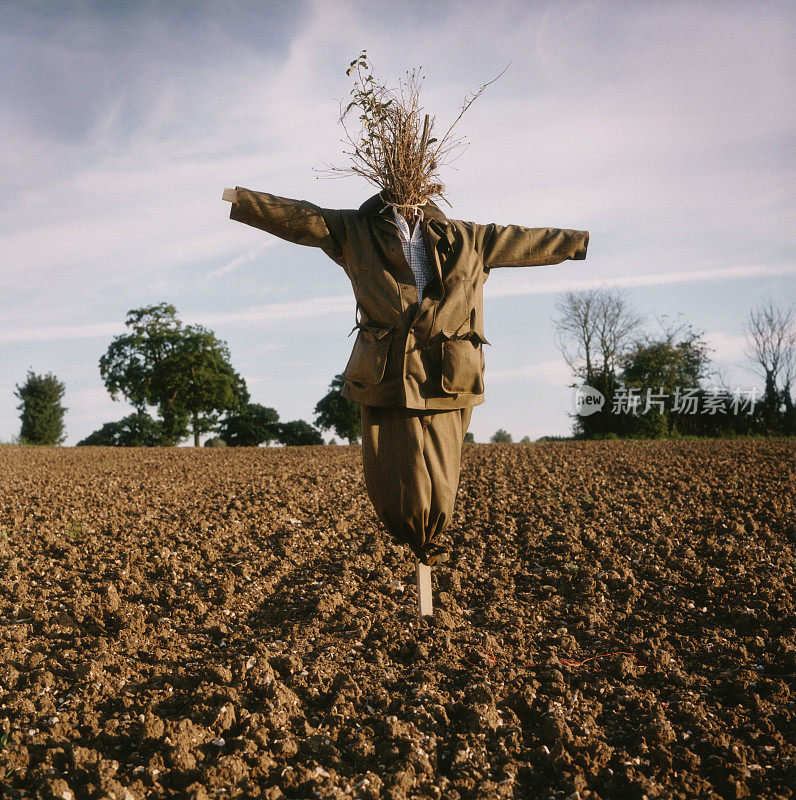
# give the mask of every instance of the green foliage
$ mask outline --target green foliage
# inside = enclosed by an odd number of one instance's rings
[[[323,445],[323,439],[320,432],[306,421],[302,420],[298,420],[278,424],[278,440],[283,444],[287,446],[306,445]]]
[[[164,444],[175,444],[185,437],[186,424],[190,421],[194,436],[194,444],[198,445],[200,434],[216,428],[220,412],[236,410],[248,401],[248,394],[244,380],[233,370],[227,345],[216,338],[214,333],[198,325],[184,326],[176,316],[176,309],[168,304],[163,303],[129,311],[125,323],[130,332],[116,337],[100,360],[100,371],[106,387],[115,400],[118,393],[126,398],[142,413],[147,405],[157,406],[162,420]]]
[[[375,147],[381,129],[388,120],[390,106],[394,103],[393,99],[384,99],[383,89],[373,76],[372,67],[367,58],[366,50],[363,49],[358,57],[350,63],[349,67],[346,71],[347,77],[356,70],[356,75],[354,85],[349,93],[352,98],[342,113],[343,118],[354,109],[359,109],[359,119],[362,124],[360,139],[358,143],[359,149],[370,155]]]
[[[63,416],[66,410],[61,403],[65,390],[65,385],[50,373],[46,375],[38,375],[29,369],[24,385],[16,385],[14,394],[21,402],[17,407],[21,412],[21,430],[18,441],[23,444],[52,445],[60,444],[65,440]]]
[[[66,538],[71,542],[73,542],[82,538],[85,532],[82,522],[72,522],[65,531]]]
[[[490,440],[493,443],[512,443],[512,435],[503,429],[498,429],[492,436]]]
[[[225,441],[219,436],[214,436],[205,441],[204,447],[226,447],[227,445]]]
[[[164,436],[162,423],[144,412],[135,412],[118,421],[106,423],[98,430],[78,442],[78,446],[109,446],[132,447],[151,447],[163,444]]]
[[[475,443],[474,434],[471,432],[467,432],[464,437],[464,442],[467,443]]]
[[[527,443],[531,443],[531,441],[530,437],[526,435],[520,441],[520,443],[526,444]]]
[[[682,389],[699,387],[701,382],[708,374],[710,365],[709,348],[701,333],[695,330],[689,325],[683,325],[673,329],[665,330],[662,337],[647,336],[637,341],[621,360],[620,384],[626,389],[637,389],[639,396],[653,398],[657,394],[672,398],[678,388]],[[664,402],[663,411],[658,407],[647,408],[646,398],[637,415],[626,415],[624,430],[613,432],[643,438],[664,438],[677,431],[678,425],[688,422],[672,411],[672,401]]]
[[[257,446],[279,439],[279,429],[278,424],[279,416],[275,409],[256,404],[249,403],[239,411],[229,415],[221,423],[219,434],[224,443],[230,446]]]
[[[643,439],[748,435],[766,429],[764,422],[765,410],[758,396],[756,405],[749,414],[750,398],[737,396],[716,386],[706,388],[702,382],[712,374],[709,353],[710,349],[702,334],[686,324],[663,329],[663,334],[644,336],[638,339],[619,358],[619,374],[596,372],[585,383],[599,390],[606,399],[602,410],[589,416],[576,418],[575,437],[599,439],[635,438]],[[637,399],[636,407],[627,399],[631,396]]]
[[[685,330],[667,331],[661,340],[649,336],[637,342],[629,352],[623,356],[621,378],[624,385],[643,387],[651,386],[660,387],[673,394],[675,387],[695,387],[708,375],[710,362],[709,348],[699,332],[687,325]],[[679,334],[680,340],[675,340]]]
[[[334,375],[328,394],[315,405],[315,424],[323,430],[333,429],[337,435],[348,440],[349,444],[356,444],[361,436],[361,414],[359,404],[343,397],[342,392],[344,381],[342,374]]]

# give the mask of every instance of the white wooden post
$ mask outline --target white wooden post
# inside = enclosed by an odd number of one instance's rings
[[[416,556],[415,560],[418,598],[418,620],[425,616],[433,617],[432,581],[431,583],[431,567],[420,562]]]

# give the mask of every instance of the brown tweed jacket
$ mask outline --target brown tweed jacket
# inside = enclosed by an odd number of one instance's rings
[[[356,210],[337,210],[237,187],[237,202],[232,204],[230,218],[259,228],[294,243],[318,247],[343,268],[350,279],[357,304],[357,336],[345,372],[344,396],[361,404],[431,410],[447,410],[477,405],[484,401],[484,360],[483,285],[492,268],[546,265],[586,257],[589,235],[588,231],[475,223],[450,219],[430,200],[423,208],[424,218],[420,224],[429,261],[435,271],[422,302],[418,304],[418,292],[398,235],[398,230],[380,193],[372,197]]]

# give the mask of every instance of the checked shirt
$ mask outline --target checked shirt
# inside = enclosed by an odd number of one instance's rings
[[[428,260],[419,223],[423,218],[423,210],[419,209],[419,215],[417,219],[411,237],[408,224],[404,217],[393,207],[394,220],[398,226],[401,242],[406,259],[414,276],[418,291],[419,302],[422,302],[424,290],[434,273]]]

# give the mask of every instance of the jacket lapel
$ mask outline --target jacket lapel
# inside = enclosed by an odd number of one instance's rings
[[[421,207],[423,211],[423,219],[420,225],[428,260],[435,273],[438,288],[431,282],[427,288],[431,288],[433,293],[425,295],[416,315],[417,320],[444,298],[443,263],[452,251],[453,239],[447,224],[447,218],[435,203],[429,200]],[[379,236],[389,263],[395,270],[394,275],[405,275],[409,268],[404,255],[397,225],[392,218],[391,208],[385,201],[381,192],[366,200],[359,208],[360,213],[371,218],[374,227],[381,235]]]
[[[443,301],[445,296],[445,286],[443,280],[443,265],[452,251],[452,236],[444,222],[437,218],[433,217],[428,220],[424,218],[421,227],[428,260],[435,272],[435,279],[429,282],[426,288],[426,292],[414,320],[413,324]],[[438,213],[444,218],[442,212]]]
[[[384,201],[383,197],[381,193],[371,197],[360,206],[359,212],[370,219],[374,235],[385,260],[385,266],[397,281],[407,281],[413,279],[410,268],[406,261],[400,239],[398,227],[391,217],[391,208]]]

